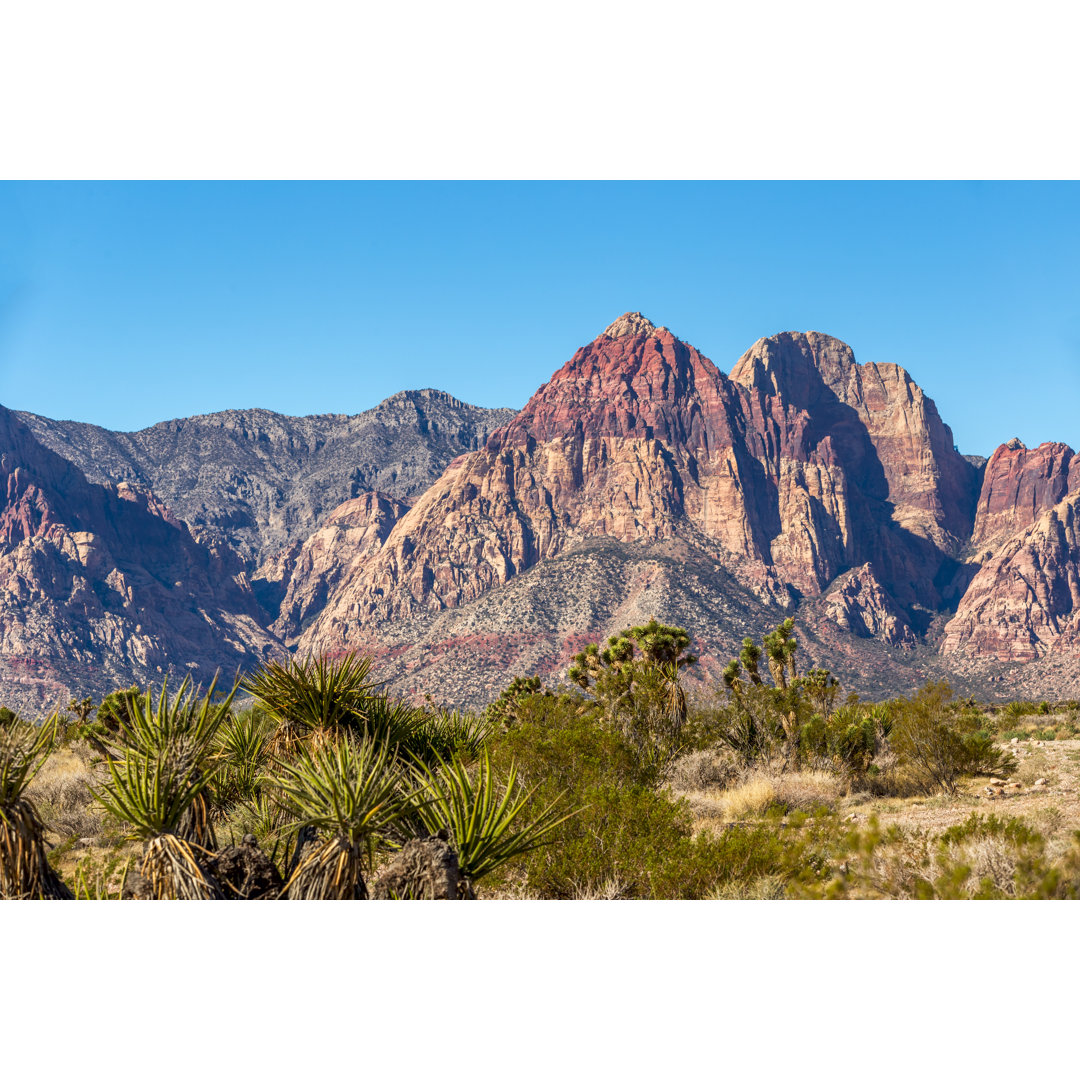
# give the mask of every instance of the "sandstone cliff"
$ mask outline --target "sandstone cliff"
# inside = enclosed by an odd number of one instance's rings
[[[241,566],[232,554],[195,543],[185,526],[172,517],[157,500],[131,489],[91,484],[74,465],[39,445],[24,422],[0,407],[0,481],[5,498],[0,513],[0,681],[5,703],[34,711],[49,705],[75,690],[102,692],[135,679],[159,678],[169,671],[191,672],[197,679],[208,680],[219,667],[228,676],[278,647],[260,623],[260,612]]]
[[[947,625],[941,651],[946,655],[960,653],[986,661],[1027,661],[1045,656],[1052,651],[1063,651],[1080,658],[1080,491],[1067,496],[1042,514],[1032,524],[1006,541],[1002,547],[982,564],[963,597],[955,616]]]

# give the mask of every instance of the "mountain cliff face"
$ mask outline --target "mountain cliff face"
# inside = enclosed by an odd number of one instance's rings
[[[1058,650],[1080,657],[1080,490],[1040,514],[1033,524],[1010,537],[978,570],[960,603],[955,616],[946,626],[942,649],[945,655],[960,653],[986,662],[1030,661]]]
[[[134,678],[155,679],[176,668],[207,681],[218,668],[231,672],[276,649],[276,640],[260,625],[261,615],[242,568],[231,552],[196,543],[187,530],[157,500],[130,488],[90,484],[77,467],[40,445],[16,415],[0,407],[0,481],[5,498],[0,515],[0,677],[8,703],[33,709],[71,688],[104,691]]]
[[[332,415],[291,417],[259,409],[235,410],[165,422],[131,433],[109,431],[92,425],[19,414],[40,443],[76,464],[95,483],[128,483],[153,493],[198,536],[231,545],[251,572],[309,534],[339,504],[373,488],[409,501],[428,488],[453,457],[482,445],[491,431],[514,415],[513,410],[480,408],[463,403],[442,391],[424,390],[399,393],[372,409],[354,416]]]
[[[632,312],[580,349],[483,448],[457,459],[394,526],[380,549],[367,549],[327,588],[326,573],[293,574],[289,595],[304,598],[306,625],[278,623],[285,640],[303,650],[370,648],[389,624],[472,604],[535,566],[595,540],[637,546],[679,541],[711,556],[764,603],[789,611],[798,601],[832,590],[819,614],[843,630],[891,646],[910,648],[952,581],[974,522],[980,474],[956,449],[933,404],[899,366],[857,364],[847,345],[821,334],[783,334],[756,342],[727,377],[696,349]]]
[[[799,620],[802,663],[829,666],[849,689],[876,694],[909,690],[930,678],[946,677],[967,694],[1080,694],[1080,457],[1056,442],[1029,451],[1014,439],[987,460],[962,457],[934,404],[897,364],[859,364],[847,344],[819,333],[783,333],[757,341],[726,376],[698,350],[636,313],[627,313],[575,353],[519,412],[474,409],[435,391],[406,392],[357,417],[288,418],[254,410],[180,420],[128,435],[7,413],[0,437],[8,496],[0,511],[0,682],[37,677],[39,697],[90,676],[126,681],[184,662],[202,673],[284,647],[304,652],[367,650],[396,690],[482,705],[518,673],[557,677],[582,643],[654,616],[692,629],[706,677],[750,634],[759,635],[789,613]],[[46,665],[29,677],[31,653]]]

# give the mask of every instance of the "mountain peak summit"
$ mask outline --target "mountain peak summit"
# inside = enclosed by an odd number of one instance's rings
[[[625,336],[652,336],[665,328],[656,326],[639,312],[627,312],[614,321],[603,331],[601,336],[613,339]]]

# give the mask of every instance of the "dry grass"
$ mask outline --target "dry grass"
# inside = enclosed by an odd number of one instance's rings
[[[718,802],[723,816],[728,820],[743,820],[761,815],[771,805],[776,801],[777,790],[773,783],[768,777],[759,774],[751,777],[742,783],[719,796]]]
[[[90,790],[95,775],[86,755],[80,751],[65,748],[56,750],[45,763],[28,788],[27,794],[35,803],[45,828],[63,839],[101,836],[104,826],[105,816],[94,802]]]
[[[834,807],[844,792],[844,785],[840,777],[835,774],[818,770],[779,774],[771,779],[775,788],[775,801],[783,805],[789,810],[798,810],[809,811],[820,806]]]
[[[669,786],[674,793],[686,793],[725,788],[735,780],[738,774],[737,766],[731,759],[711,750],[693,752],[676,760],[668,769],[666,779]]]

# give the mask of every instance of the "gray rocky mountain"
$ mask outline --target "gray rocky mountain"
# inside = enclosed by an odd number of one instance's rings
[[[18,413],[40,444],[75,464],[89,480],[101,484],[125,483],[153,494],[201,540],[227,544],[239,555],[252,577],[260,565],[309,535],[335,507],[370,490],[380,490],[408,503],[432,485],[453,458],[481,447],[493,430],[516,414],[513,409],[488,409],[466,404],[439,390],[426,389],[395,394],[370,410],[354,415],[288,416],[261,409],[233,410],[163,422],[135,432],[115,432],[90,424]]]

